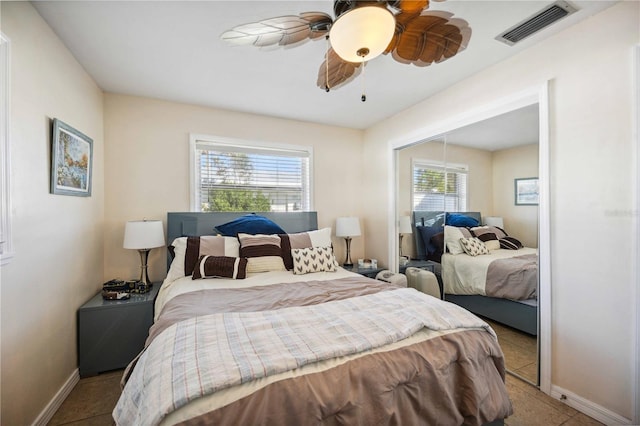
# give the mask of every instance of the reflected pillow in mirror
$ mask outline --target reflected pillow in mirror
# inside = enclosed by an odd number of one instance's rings
[[[464,238],[460,239],[460,243],[465,253],[471,256],[485,255],[490,253],[485,244],[479,239],[476,237],[472,237],[470,238]]]
[[[465,228],[450,226],[446,225],[444,228],[444,236],[445,248],[452,254],[461,254],[465,252],[460,243],[460,240],[463,239],[472,237],[472,236],[469,230]]]

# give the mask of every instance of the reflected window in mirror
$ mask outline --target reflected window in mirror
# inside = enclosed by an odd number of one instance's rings
[[[421,160],[414,160],[412,166],[412,205],[414,211],[466,211],[468,198],[467,194],[468,166],[461,164],[446,164]]]

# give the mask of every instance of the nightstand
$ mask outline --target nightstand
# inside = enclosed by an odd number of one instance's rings
[[[79,308],[78,313],[78,355],[80,376],[84,377],[111,370],[124,368],[134,359],[143,348],[149,329],[153,323],[155,300],[162,283],[154,283],[150,291],[142,294],[132,293],[130,298],[125,300],[103,300],[101,291]]]
[[[377,274],[386,269],[377,267],[376,268],[370,267],[360,267],[356,264],[355,264],[351,267],[344,267],[344,269],[357,273],[370,278],[374,278],[375,279]]]
[[[410,260],[408,263],[402,266],[399,266],[399,272],[404,273],[408,267],[413,267],[430,271],[431,272],[436,273],[436,267],[438,263],[432,261],[426,260]]]

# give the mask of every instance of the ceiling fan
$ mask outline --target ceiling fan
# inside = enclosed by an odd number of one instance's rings
[[[336,19],[323,12],[305,12],[298,15],[281,16],[237,26],[223,33],[221,39],[232,44],[241,45],[252,45],[260,47],[276,45],[285,46],[323,38],[328,39],[329,47],[318,73],[317,86],[327,91],[345,84],[359,74],[368,61],[382,54],[389,54],[400,63],[426,66],[449,59],[466,48],[471,35],[471,29],[466,21],[454,17],[451,13],[440,11],[427,11],[430,0],[378,0],[372,1],[334,0],[333,8]],[[362,100],[367,99],[363,93]]]

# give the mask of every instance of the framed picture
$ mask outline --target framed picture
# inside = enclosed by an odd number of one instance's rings
[[[53,124],[52,146],[51,151],[51,185],[50,192],[54,194],[80,196],[86,197],[91,196],[93,143],[92,139],[58,119],[54,119]]]
[[[515,179],[515,205],[538,205],[539,199],[539,194],[538,177],[534,178],[519,178]]]

